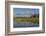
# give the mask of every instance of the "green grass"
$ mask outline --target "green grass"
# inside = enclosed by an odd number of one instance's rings
[[[35,23],[39,23],[39,18],[35,17],[37,18],[27,18],[15,17],[14,21],[15,20],[17,22],[30,22]]]
[[[14,21],[19,22],[30,22],[39,24],[39,16],[37,15],[32,15],[32,17],[13,17],[14,19]]]

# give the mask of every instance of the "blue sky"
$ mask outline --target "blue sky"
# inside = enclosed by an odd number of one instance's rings
[[[13,8],[13,15],[15,16],[17,14],[28,14],[35,13],[39,13],[39,9],[33,8]]]

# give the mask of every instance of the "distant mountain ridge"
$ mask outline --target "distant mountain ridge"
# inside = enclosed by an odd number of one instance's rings
[[[27,13],[23,14],[17,14],[13,17],[30,17],[35,14],[36,14],[36,13],[32,13],[28,14],[30,13]],[[38,14],[39,13],[37,13],[37,14]]]

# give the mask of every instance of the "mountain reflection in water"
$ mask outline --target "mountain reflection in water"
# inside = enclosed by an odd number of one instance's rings
[[[13,22],[13,28],[17,28],[28,27],[39,27],[39,24],[35,24],[30,22]]]

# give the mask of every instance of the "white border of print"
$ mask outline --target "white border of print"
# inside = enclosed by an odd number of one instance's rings
[[[23,31],[31,31],[42,30],[42,6],[31,6],[33,5],[28,6],[24,5],[26,6],[22,5],[10,5],[10,31],[12,32]],[[39,27],[33,27],[21,28],[13,28],[13,8],[38,8],[39,10]]]

